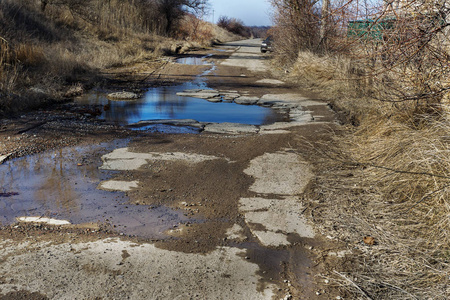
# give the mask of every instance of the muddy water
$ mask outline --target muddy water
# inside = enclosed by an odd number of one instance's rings
[[[127,141],[120,141],[85,147],[67,148],[9,161],[0,166],[0,222],[4,225],[14,223],[17,217],[28,216],[39,216],[67,220],[75,224],[94,222],[103,222],[110,223],[118,232],[130,235],[137,235],[148,238],[159,238],[164,237],[163,232],[177,224],[188,220],[183,213],[163,206],[155,207],[143,205],[127,205],[128,199],[125,193],[104,191],[96,189],[99,183],[110,178],[113,172],[98,170],[101,163],[100,157],[115,148],[126,146]]]

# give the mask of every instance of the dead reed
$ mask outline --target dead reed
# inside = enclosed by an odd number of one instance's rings
[[[446,36],[434,35],[427,26],[441,26],[427,21],[432,17],[422,14],[420,18],[403,18],[398,34],[401,38],[378,42],[347,40],[340,35],[342,52],[315,53],[309,50],[301,50],[293,64],[285,64],[283,77],[305,88],[311,89],[330,101],[340,117],[341,126],[333,129],[336,133],[331,143],[312,146],[317,173],[312,193],[308,199],[313,201],[311,205],[311,217],[322,229],[322,233],[346,244],[349,251],[341,265],[327,275],[330,285],[342,290],[342,295],[352,299],[450,299],[450,234],[450,118],[448,110],[448,73]],[[365,236],[375,237],[376,244],[372,246],[362,242]],[[283,57],[276,64],[283,65]]]
[[[316,161],[317,179],[314,185],[312,219],[321,226],[324,234],[345,242],[351,252],[344,261],[352,261],[351,267],[345,264],[328,275],[330,284],[342,290],[342,294],[354,299],[449,299],[450,289],[447,283],[450,277],[450,169],[450,122],[446,110],[439,105],[431,105],[428,99],[423,101],[384,102],[370,96],[372,84],[362,62],[347,57],[316,55],[310,52],[303,52],[287,77],[304,87],[312,88],[331,101],[342,117],[343,125],[331,143],[314,147]],[[370,246],[362,242],[365,236],[375,237],[376,245]]]
[[[318,165],[318,177],[315,183],[316,196],[312,218],[323,227],[323,233],[346,243],[350,252],[346,259],[353,262],[350,268],[344,265],[335,272],[330,272],[329,276],[330,284],[342,289],[348,296],[357,299],[448,299],[450,292],[448,285],[450,273],[450,242],[448,233],[450,213],[449,180],[449,125],[447,120],[442,120],[424,128],[412,130],[410,126],[374,118],[366,121],[351,134],[338,135],[332,144],[320,147],[322,160]],[[375,246],[369,246],[362,241],[365,236],[375,237]]]

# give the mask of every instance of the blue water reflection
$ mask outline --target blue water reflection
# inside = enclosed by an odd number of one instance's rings
[[[204,85],[190,82],[181,85],[173,86],[167,86],[152,88],[147,91],[141,99],[130,101],[112,101],[107,99],[105,93],[95,91],[84,96],[84,98],[79,100],[82,103],[97,105],[102,105],[107,108],[99,118],[111,122],[123,125],[131,124],[144,120],[169,119],[194,119],[200,122],[205,122],[218,123],[227,122],[258,125],[269,124],[283,120],[284,116],[269,108],[257,106],[245,106],[227,102],[215,103],[209,102],[205,100],[191,97],[184,97],[176,95],[177,92],[181,92],[189,89],[205,89]]]

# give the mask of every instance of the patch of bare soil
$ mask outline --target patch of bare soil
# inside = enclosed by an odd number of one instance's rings
[[[21,300],[25,299],[32,300],[45,300],[49,299],[48,297],[37,292],[29,293],[31,292],[25,291],[19,291],[15,292],[10,292],[4,295],[1,295],[0,298],[2,300]]]

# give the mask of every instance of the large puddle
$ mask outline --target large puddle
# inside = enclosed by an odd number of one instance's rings
[[[97,169],[101,164],[101,156],[117,148],[126,146],[127,141],[118,141],[88,147],[66,148],[9,161],[0,166],[0,223],[4,225],[14,223],[18,217],[29,216],[67,220],[74,224],[102,222],[110,223],[117,232],[149,238],[161,238],[165,236],[163,232],[178,224],[188,220],[181,211],[162,206],[128,205],[128,199],[124,192],[110,192],[97,189],[99,183],[110,178],[113,172]]]
[[[118,101],[108,100],[105,93],[101,92],[92,92],[79,101],[84,104],[107,106],[108,110],[102,112],[99,118],[111,122],[122,125],[132,124],[145,120],[192,119],[202,122],[215,123],[221,123],[226,122],[257,125],[271,124],[285,119],[285,116],[269,108],[253,105],[240,105],[230,102],[213,103],[203,99],[191,97],[178,96],[177,93],[187,90],[198,89],[202,89],[202,86],[192,83],[186,83],[181,85],[160,87],[149,89],[141,99],[130,101]]]
[[[200,57],[182,57],[175,60],[176,63],[190,65],[211,65],[211,63],[205,60],[207,59],[207,58],[212,56],[212,54],[208,55]]]
[[[103,108],[99,117],[101,119],[121,125],[126,125],[136,123],[140,121],[178,119],[193,119],[200,122],[213,123],[221,123],[226,122],[257,125],[271,124],[280,121],[285,121],[287,116],[270,108],[253,105],[240,105],[230,101],[225,101],[218,103],[213,103],[206,100],[193,97],[180,96],[176,94],[188,90],[208,90],[205,77],[215,71],[215,67],[213,63],[208,63],[211,67],[201,74],[195,77],[193,81],[173,86],[166,86],[153,88],[149,88],[142,97],[136,100],[128,101],[124,101],[108,100],[106,91],[92,91],[79,98],[77,102],[83,104],[95,105]],[[190,57],[178,59],[180,63],[191,64],[204,64],[204,58]]]

